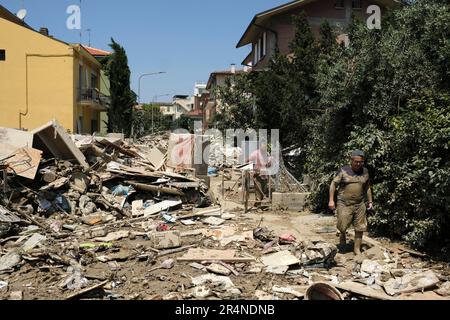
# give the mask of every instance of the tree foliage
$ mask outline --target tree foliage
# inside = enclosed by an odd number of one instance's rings
[[[130,136],[134,120],[133,113],[133,107],[136,103],[136,94],[130,89],[130,77],[131,73],[128,64],[128,59],[124,48],[112,39],[110,46],[114,52],[109,57],[106,66],[106,74],[108,75],[110,82],[110,90],[111,104],[108,110],[108,131],[123,133]]]
[[[348,163],[350,151],[356,147],[368,153],[367,165],[371,174],[377,208],[376,212],[370,219],[371,230],[404,240],[418,248],[424,248],[434,244],[450,256],[450,234],[449,198],[450,194],[450,102],[450,7],[447,1],[419,0],[383,16],[381,30],[368,30],[364,22],[354,19],[347,30],[351,44],[347,47],[336,44],[332,28],[325,23],[321,26],[319,39],[314,40],[305,19],[301,17],[294,20],[297,32],[291,47],[293,60],[275,53],[267,71],[246,77],[243,87],[248,88],[256,108],[254,120],[256,127],[281,129],[282,146],[299,146],[302,151],[297,160],[301,174],[309,174],[314,182],[312,204],[316,210],[326,209],[328,187],[333,175],[339,167]]]

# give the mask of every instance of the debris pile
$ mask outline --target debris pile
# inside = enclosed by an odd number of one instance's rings
[[[156,136],[148,137],[136,144],[117,136],[100,137],[84,136],[69,136],[53,122],[20,141],[7,140],[11,153],[5,154],[1,166],[4,175],[0,175],[0,299],[143,299],[156,300],[195,299],[258,299],[265,300],[288,299],[383,299],[448,298],[450,294],[448,266],[432,264],[420,253],[406,249],[390,249],[366,236],[363,257],[354,258],[351,254],[338,253],[334,228],[326,227],[316,228],[319,239],[304,238],[297,232],[275,230],[259,216],[244,214],[244,208],[229,209],[212,203],[204,182],[194,176],[191,170],[170,167],[167,154],[172,146]],[[28,153],[30,147],[40,152]],[[3,137],[16,133],[9,131]]]

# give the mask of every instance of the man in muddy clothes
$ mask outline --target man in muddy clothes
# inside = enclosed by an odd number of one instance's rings
[[[367,231],[367,219],[366,210],[372,210],[373,206],[372,193],[370,185],[368,170],[364,167],[365,159],[365,155],[363,151],[359,150],[355,150],[351,156],[351,165],[343,167],[336,175],[332,181],[329,192],[329,208],[332,210],[337,210],[337,228],[340,232],[340,245],[342,250],[346,245],[346,231],[352,224],[355,230],[354,251],[355,255],[360,255],[363,233]],[[334,199],[336,190],[338,190],[337,199],[337,206]],[[365,198],[367,198],[368,205],[366,208]]]

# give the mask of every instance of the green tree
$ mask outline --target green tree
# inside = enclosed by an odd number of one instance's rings
[[[133,107],[136,103],[136,94],[130,89],[130,70],[128,64],[128,60],[125,49],[111,38],[110,48],[111,47],[113,51],[107,62],[106,72],[110,80],[110,86],[111,104],[108,110],[108,128],[109,132],[122,132],[128,136],[131,134],[132,127],[135,120],[133,116]]]

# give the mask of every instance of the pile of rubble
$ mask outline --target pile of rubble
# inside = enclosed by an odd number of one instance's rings
[[[339,253],[335,245],[335,228],[320,229],[321,240],[299,240],[292,234],[283,232],[277,233],[258,216],[244,214],[242,209],[229,210],[214,204],[203,182],[192,175],[192,171],[171,168],[167,160],[167,151],[161,138],[151,137],[157,141],[150,147],[147,140],[136,144],[119,137],[68,136],[57,124],[53,123],[31,133],[32,138],[17,132],[0,133],[0,144],[16,151],[2,156],[1,168],[6,175],[1,178],[0,233],[0,299],[202,299],[257,299],[266,300],[289,299],[411,299],[417,294],[445,298],[450,296],[449,269],[423,260],[424,256],[414,251],[390,249],[367,237],[364,257],[358,259]],[[12,142],[7,136],[23,137]],[[30,144],[16,146],[24,141]]]

